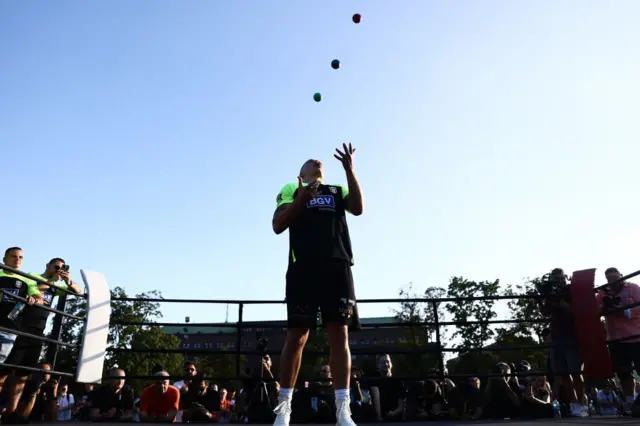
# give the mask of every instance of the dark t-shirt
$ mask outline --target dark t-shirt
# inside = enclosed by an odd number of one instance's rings
[[[376,378],[370,380],[367,386],[369,390],[373,387],[378,387],[380,395],[380,402],[381,414],[383,417],[389,412],[398,408],[398,400],[406,397],[406,390],[403,381],[392,377],[382,377]]]
[[[289,227],[289,238],[290,242],[289,263],[297,261],[305,262],[332,259],[344,260],[353,264],[353,257],[346,217],[347,205],[347,189],[339,185],[328,185],[320,184],[317,191],[318,195],[315,199],[307,202],[299,216]],[[277,197],[277,206],[294,202],[298,189],[298,184],[288,184],[283,187]]]
[[[413,407],[422,409],[428,412],[432,410],[434,406],[439,405],[443,408],[446,406],[446,401],[439,386],[435,386],[435,392],[431,393],[428,392],[427,387],[428,383],[421,381],[412,383],[407,392],[407,397],[408,403],[412,405]]]
[[[210,411],[220,411],[220,396],[219,392],[208,389],[203,393],[198,390],[190,389],[186,392],[181,392],[181,407],[186,410],[193,408],[194,404],[199,404],[207,410]]]
[[[0,289],[24,298],[28,297],[30,292],[29,287],[38,289],[35,282],[28,281],[22,277],[7,275],[4,271],[0,271]],[[12,311],[15,308],[17,300],[6,295],[7,294],[2,294],[0,301],[0,326],[10,328],[15,328],[19,326],[25,310],[17,317],[15,321],[9,319],[8,316]],[[24,308],[26,311],[27,307]]]
[[[552,342],[557,342],[560,340],[576,340],[575,321],[574,316],[571,310],[555,306],[557,307],[551,307],[550,324],[551,338]]]
[[[118,391],[108,384],[104,385],[95,389],[89,394],[88,399],[90,401],[92,409],[99,409],[100,413],[105,413],[114,408],[122,413],[133,409],[134,402],[134,398],[132,389],[126,386]]]

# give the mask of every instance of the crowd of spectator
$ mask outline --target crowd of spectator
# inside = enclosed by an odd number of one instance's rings
[[[578,343],[575,320],[566,290],[569,283],[562,269],[556,268],[549,276],[553,291],[545,291],[538,308],[550,320],[544,336],[549,345],[547,365],[531,366],[527,359],[515,364],[500,361],[491,372],[476,372],[477,376],[454,381],[446,378],[446,372],[435,371],[425,380],[404,381],[393,376],[392,356],[385,354],[377,358],[377,372],[365,372],[353,368],[350,395],[350,411],[355,422],[390,422],[453,419],[461,420],[478,419],[585,417],[589,415],[640,415],[640,388],[633,373],[640,368],[640,307],[624,307],[640,302],[640,286],[624,280],[616,268],[607,269],[605,274],[610,285],[599,292],[596,299],[603,315],[610,351],[616,374],[614,378],[604,381],[593,381],[583,373],[583,354]],[[49,312],[34,305],[51,306],[53,300],[62,290],[80,294],[82,290],[71,278],[68,266],[62,258],[54,258],[46,264],[43,274],[30,273],[34,280],[0,269],[0,326],[4,331],[0,331],[0,410],[4,424],[38,421],[148,422],[156,423],[177,422],[191,423],[208,422],[272,422],[278,399],[279,386],[268,353],[260,357],[257,369],[249,369],[240,389],[228,391],[207,380],[194,362],[186,361],[182,372],[171,372],[185,379],[170,384],[170,373],[160,366],[149,373],[156,379],[138,395],[126,382],[125,371],[116,367],[109,372],[110,378],[100,386],[82,385],[77,398],[69,387],[75,384],[50,376],[50,363],[39,359],[42,347],[41,342],[29,337],[15,335],[6,330],[21,330],[37,336],[43,335]],[[317,381],[299,383],[293,392],[291,420],[295,423],[335,423],[336,403],[330,365],[320,367]],[[5,251],[3,263],[19,271],[23,258],[21,248],[13,247]],[[23,369],[18,366],[35,367],[40,371]]]

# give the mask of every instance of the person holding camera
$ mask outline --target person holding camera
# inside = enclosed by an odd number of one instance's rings
[[[20,401],[15,412],[11,414],[3,415],[2,422],[6,424],[16,423],[21,424],[28,422],[43,422],[41,421],[54,422],[57,418],[57,406],[59,397],[58,390],[59,383],[57,379],[52,377],[47,371],[51,370],[51,365],[46,361],[42,361],[36,366],[44,371],[31,373],[31,379],[27,381]]]
[[[219,392],[210,389],[208,381],[203,378],[205,376],[201,373],[197,373],[195,377],[191,379],[191,383],[187,391],[181,394],[181,404],[183,408],[182,413],[182,421],[192,423],[218,421],[217,414],[221,409],[221,401]]]
[[[549,352],[551,368],[556,376],[556,382],[561,382],[571,404],[571,415],[577,417],[587,417],[589,414],[583,378],[581,374],[582,364],[575,325],[575,321],[570,302],[570,295],[567,277],[562,268],[554,268],[546,281],[539,289],[544,298],[541,304],[541,313],[550,319],[550,339],[552,346]]]
[[[43,344],[40,340],[25,336],[18,336],[8,357],[5,362],[8,364],[32,367],[38,362]],[[71,281],[68,265],[61,258],[53,258],[47,265],[43,274],[32,273],[28,274],[48,282],[58,287],[68,288],[79,294],[83,291],[79,286]],[[20,314],[19,320],[20,324],[20,331],[38,336],[43,336],[50,312],[36,306],[27,306]],[[21,396],[23,387],[30,372],[22,369],[13,370],[15,388],[9,399],[7,412],[14,410]],[[39,304],[50,307],[56,292],[55,288],[42,284],[36,284],[39,295]],[[58,281],[65,281],[59,284]]]
[[[640,286],[625,280],[621,281],[622,275],[617,268],[611,267],[604,272],[609,284],[608,288],[599,292],[596,298],[601,310],[600,314],[605,316],[605,324],[609,340],[621,339],[640,334],[640,307],[622,309],[620,308],[640,301]],[[625,398],[625,411],[629,412],[634,399],[634,393],[635,381],[632,374],[634,369],[640,369],[640,337],[619,342],[611,343],[609,349],[614,368],[619,378]]]

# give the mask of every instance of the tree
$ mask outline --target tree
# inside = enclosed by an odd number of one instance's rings
[[[392,356],[395,372],[399,375],[425,375],[439,366],[439,348],[432,343],[435,339],[435,333],[436,327],[432,325],[411,325],[404,329],[408,338],[406,343],[397,343],[398,349],[405,350],[416,350],[417,353],[400,354]],[[444,315],[441,305],[434,309],[434,304],[426,300],[440,298],[444,295],[445,290],[437,287],[428,287],[421,297],[413,290],[413,286],[410,282],[407,287],[399,289],[399,296],[405,299],[400,304],[399,309],[394,310],[395,316],[398,321],[413,324],[436,322],[436,313],[441,322]],[[419,301],[415,299],[424,299],[424,301]]]
[[[126,325],[126,323],[154,323],[162,317],[159,303],[148,301],[152,298],[162,298],[161,293],[156,290],[136,295],[137,301],[123,301],[128,297],[125,290],[120,287],[116,287],[111,290],[111,312],[108,342],[107,346],[111,348],[140,350],[157,348],[170,349],[178,349],[181,341],[175,336],[166,334],[161,327],[152,325]],[[112,352],[108,351],[105,363],[105,371],[115,365],[124,369],[127,375],[136,376],[148,376],[154,366],[162,366],[172,374],[178,374],[182,372],[183,355],[178,353],[165,354],[142,352]],[[78,362],[78,350],[61,347],[58,350],[56,370],[74,372]],[[65,317],[62,329],[62,340],[69,342],[81,342],[83,335],[83,325],[77,321]],[[86,301],[81,298],[70,297],[67,302],[66,312],[81,316],[86,313]],[[144,382],[134,381],[130,384],[136,389],[140,389]]]
[[[510,319],[519,322],[511,325],[507,330],[511,335],[521,337],[534,337],[538,343],[543,341],[542,334],[543,330],[548,327],[548,322],[542,314],[539,305],[538,293],[535,286],[541,282],[541,277],[527,280],[524,283],[516,285],[515,288],[506,289],[504,296],[523,295],[531,296],[530,298],[509,300],[507,304],[510,312]]]
[[[453,320],[460,323],[453,334],[454,338],[460,338],[461,342],[457,347],[463,350],[482,347],[495,333],[487,322],[496,317],[493,307],[496,301],[491,299],[481,300],[469,300],[469,298],[478,297],[495,298],[499,292],[499,279],[492,282],[485,281],[477,282],[468,280],[462,277],[452,277],[447,290],[448,297],[460,299],[454,303],[446,303],[446,310],[453,316]],[[463,325],[469,321],[479,321],[482,323],[470,325]]]
[[[425,322],[436,322],[436,318],[439,322],[443,322],[445,318],[445,307],[443,303],[439,302],[426,302],[424,306],[424,316]],[[441,287],[429,287],[425,290],[424,295],[425,299],[443,299],[446,295],[446,290]],[[425,335],[430,342],[435,341],[436,327],[426,326]],[[447,331],[444,327],[440,326],[440,342],[447,341]]]

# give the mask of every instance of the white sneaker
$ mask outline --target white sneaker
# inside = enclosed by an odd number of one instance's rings
[[[353,421],[351,416],[352,414],[350,410],[350,400],[351,399],[347,398],[341,401],[336,401],[336,409],[337,407],[336,415],[337,421],[336,426],[356,426],[355,422]]]
[[[276,418],[273,425],[276,426],[289,426],[290,422],[291,414],[292,411],[291,406],[291,401],[287,399],[279,400],[279,403],[274,410],[275,415],[276,413]]]

